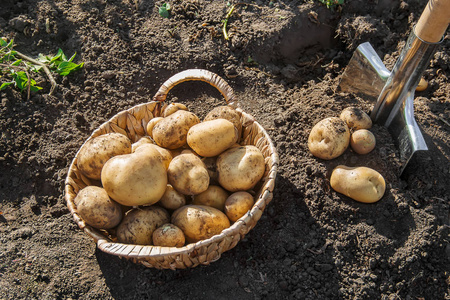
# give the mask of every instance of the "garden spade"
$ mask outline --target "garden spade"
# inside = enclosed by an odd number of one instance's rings
[[[419,127],[415,120],[413,103],[415,90],[437,47],[441,44],[446,30],[450,21],[450,0],[430,0],[426,6],[418,22],[412,31],[392,71],[387,69],[369,42],[359,45],[354,53],[342,76],[338,89],[345,92],[351,92],[375,103],[371,115],[372,121],[388,128],[398,148],[402,165],[401,174],[410,160],[418,151],[424,151],[428,149]]]

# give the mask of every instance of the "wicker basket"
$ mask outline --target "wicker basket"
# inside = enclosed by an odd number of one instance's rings
[[[94,131],[87,141],[97,136],[112,132],[119,132],[129,137],[133,143],[147,135],[146,130],[147,124],[152,118],[159,117],[167,105],[164,102],[170,89],[182,82],[194,80],[207,82],[219,90],[229,105],[241,113],[242,129],[241,145],[253,145],[260,149],[265,157],[266,167],[266,172],[255,190],[255,204],[249,212],[222,232],[208,239],[193,243],[180,248],[124,244],[116,242],[114,233],[96,229],[85,223],[78,213],[74,200],[78,192],[83,188],[89,185],[96,185],[100,184],[82,175],[77,166],[77,154],[71,164],[65,183],[65,197],[67,205],[79,227],[95,241],[99,249],[110,254],[125,258],[148,267],[152,267],[160,269],[180,269],[204,265],[219,259],[222,253],[233,248],[256,224],[261,217],[266,205],[272,200],[278,162],[278,156],[275,148],[266,130],[250,116],[237,107],[233,90],[222,78],[215,74],[205,70],[191,69],[179,73],[173,76],[164,83],[156,94],[151,102],[135,106],[114,116]]]

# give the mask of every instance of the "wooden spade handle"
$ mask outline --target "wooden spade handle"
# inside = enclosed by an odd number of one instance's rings
[[[442,38],[450,22],[450,0],[429,0],[415,28],[415,34],[422,40],[429,43],[435,43],[439,42]]]

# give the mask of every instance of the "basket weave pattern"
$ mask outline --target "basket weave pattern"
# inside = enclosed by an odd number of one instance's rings
[[[70,166],[65,183],[65,197],[67,205],[79,227],[95,241],[99,249],[107,253],[128,259],[145,266],[161,269],[182,269],[210,263],[219,259],[222,253],[231,249],[253,228],[261,217],[266,205],[272,200],[278,164],[278,156],[275,148],[266,130],[250,115],[237,108],[233,91],[223,79],[209,71],[201,70],[187,70],[173,76],[163,84],[151,102],[135,106],[116,115],[96,129],[86,141],[107,133],[116,132],[124,134],[134,143],[142,137],[147,136],[146,128],[150,120],[161,115],[166,105],[164,101],[169,90],[179,83],[190,80],[198,80],[207,82],[215,87],[221,92],[228,104],[241,113],[242,131],[241,145],[254,145],[264,154],[266,165],[266,171],[258,186],[258,190],[255,199],[255,203],[251,210],[241,218],[219,234],[207,239],[178,248],[174,247],[161,247],[157,246],[124,244],[116,242],[113,232],[108,232],[94,228],[85,223],[78,213],[74,200],[79,191],[88,185],[100,185],[100,182],[90,179],[83,175],[77,167],[77,153]]]

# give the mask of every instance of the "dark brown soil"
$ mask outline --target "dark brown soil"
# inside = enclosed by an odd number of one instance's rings
[[[389,69],[393,66],[411,30],[424,8],[424,2],[416,0],[400,1],[350,0],[333,12],[318,1],[253,1],[251,5],[238,5],[228,24],[230,40],[226,41],[222,33],[222,22],[229,8],[226,1],[171,1],[171,17],[163,20],[157,9],[164,1],[70,0],[2,0],[0,12],[0,35],[15,39],[18,50],[34,57],[41,53],[54,53],[61,47],[69,56],[77,51],[77,62],[86,62],[82,70],[65,78],[57,77],[58,89],[54,96],[47,95],[50,85],[45,76],[37,79],[45,89],[27,100],[26,95],[12,89],[1,92],[0,121],[0,299],[288,299],[449,299],[449,270],[450,114],[450,85],[448,81],[450,61],[450,39],[444,40],[424,75],[430,84],[426,91],[416,93],[415,114],[430,149],[413,161],[403,176],[399,178],[399,154],[387,129],[375,124],[372,130],[377,139],[377,147],[368,155],[357,155],[349,149],[338,159],[325,161],[312,157],[307,148],[308,134],[314,124],[325,117],[338,116],[344,107],[357,106],[369,113],[374,104],[349,94],[335,92],[343,71],[357,45],[369,40]],[[219,74],[236,90],[242,109],[251,114],[268,130],[279,152],[280,166],[273,200],[254,229],[234,248],[210,265],[177,271],[149,269],[101,252],[92,240],[77,227],[65,204],[63,188],[69,165],[78,149],[94,129],[120,111],[150,100],[162,83],[173,74],[189,68],[204,68]],[[339,164],[367,166],[381,172],[387,183],[386,195],[376,204],[361,204],[333,191],[329,184],[330,171]],[[169,101],[180,101],[200,116],[223,102],[218,92],[204,83],[184,83],[171,91]]]

